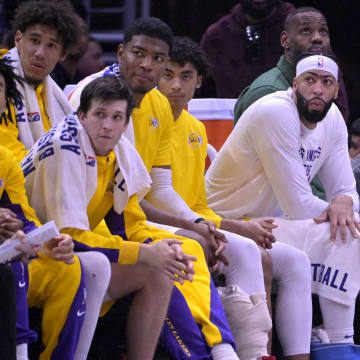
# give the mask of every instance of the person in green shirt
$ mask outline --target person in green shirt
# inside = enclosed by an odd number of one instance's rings
[[[280,42],[284,50],[284,55],[281,56],[276,66],[258,77],[251,85],[247,87],[241,92],[235,105],[234,114],[234,126],[244,111],[253,103],[260,98],[274,92],[287,89],[292,86],[292,82],[295,75],[295,60],[301,53],[308,52],[317,54],[322,53],[327,53],[331,50],[328,26],[325,17],[319,10],[309,7],[302,7],[295,10],[286,17],[284,24],[285,29],[280,36]],[[347,96],[345,88],[341,78],[340,83],[339,97],[336,103],[346,122],[349,114]]]
[[[327,53],[331,50],[328,26],[325,17],[319,10],[309,7],[302,7],[295,10],[286,17],[284,24],[285,30],[281,33],[280,38],[281,45],[284,49],[284,55],[281,56],[276,66],[272,69],[259,76],[253,83],[241,92],[235,105],[234,114],[234,127],[242,114],[249,106],[262,97],[280,90],[285,90],[292,86],[292,82],[295,75],[295,66],[296,58],[301,54],[305,52],[314,53]],[[338,101],[335,101],[345,120],[348,118],[348,107],[346,90],[341,79]],[[325,191],[317,176],[311,183],[313,194],[326,201]]]

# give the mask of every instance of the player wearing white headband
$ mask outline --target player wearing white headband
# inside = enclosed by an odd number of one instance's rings
[[[335,61],[328,57],[320,55],[314,55],[312,56],[308,56],[302,59],[297,63],[296,70],[296,79],[305,72],[315,70],[321,70],[330,73],[334,78],[337,83],[338,79],[338,67]]]
[[[354,211],[358,211],[359,202],[347,149],[347,130],[341,114],[334,102],[338,94],[337,65],[333,60],[324,56],[311,56],[298,61],[297,74],[292,88],[265,96],[254,103],[242,114],[233,131],[211,165],[206,174],[207,197],[210,207],[224,218],[237,219],[244,217],[278,216],[274,222],[280,226],[273,231],[278,242],[284,242],[305,251],[310,258],[312,275],[312,292],[318,294],[323,318],[323,326],[330,342],[352,343],[355,300],[360,287],[357,273],[360,269],[360,244],[356,231],[360,226],[354,215]],[[313,196],[309,183],[317,174],[325,188],[329,203]],[[295,302],[300,294],[295,292],[292,296]],[[297,265],[295,261],[288,270]],[[289,254],[283,253],[285,260]],[[303,311],[304,305],[298,308]]]

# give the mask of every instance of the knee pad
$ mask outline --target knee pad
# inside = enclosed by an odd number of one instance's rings
[[[259,294],[249,295],[245,293],[238,287],[233,285],[225,288],[218,288],[218,292],[227,317],[230,329],[235,339],[236,343],[237,354],[241,360],[252,360],[267,355],[267,350],[268,334],[272,327],[272,322],[267,307],[265,294]]]

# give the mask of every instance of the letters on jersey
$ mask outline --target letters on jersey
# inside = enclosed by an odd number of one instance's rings
[[[37,212],[40,220],[53,219],[59,228],[72,227],[87,230],[89,227],[87,215],[87,206],[95,192],[97,187],[97,168],[96,155],[92,147],[86,131],[77,118],[75,114],[71,114],[62,122],[58,124],[38,140],[25,158],[21,163],[26,181],[26,187],[30,202]],[[146,194],[150,187],[150,177],[138,154],[127,139],[121,138],[113,149],[116,156],[116,163],[114,171],[114,184],[113,188],[114,210],[119,213],[123,211],[130,197],[136,193],[140,199]]]

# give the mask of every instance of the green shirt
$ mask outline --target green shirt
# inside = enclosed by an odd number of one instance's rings
[[[245,110],[253,103],[262,97],[277,91],[286,90],[292,86],[293,79],[296,74],[296,70],[293,65],[286,61],[284,56],[281,56],[276,66],[258,77],[251,85],[247,87],[241,92],[235,105],[234,116],[234,126],[237,121]]]
[[[235,105],[234,114],[234,126],[244,111],[252,104],[263,96],[279,91],[287,90],[288,88],[292,86],[293,79],[296,74],[296,68],[286,60],[284,56],[281,56],[276,66],[258,77],[253,83],[241,92]],[[312,190],[313,194],[322,199],[326,200],[325,190],[317,176],[316,176],[311,183]]]

